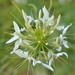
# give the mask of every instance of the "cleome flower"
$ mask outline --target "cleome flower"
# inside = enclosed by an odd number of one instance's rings
[[[50,18],[49,13],[45,6],[39,11],[39,13],[37,19],[35,19],[32,17],[27,15],[24,11],[23,9],[22,12],[25,23],[25,27],[20,29],[16,22],[14,20],[13,23],[15,32],[11,35],[13,36],[10,40],[6,42],[6,44],[11,43],[15,41],[14,47],[12,52],[11,53],[11,54],[14,53],[19,56],[19,57],[24,58],[30,61],[32,61],[32,65],[35,66],[36,64],[40,64],[47,68],[48,69],[52,71],[54,71],[53,67],[53,63],[54,59],[56,59],[61,56],[64,55],[68,58],[68,54],[66,52],[62,52],[62,46],[66,47],[64,48],[69,48],[68,41],[67,42],[67,37],[65,35],[68,29],[71,25],[71,24],[66,27],[62,26],[59,25],[60,20],[61,16],[59,15],[56,21],[54,18],[54,16],[53,14]],[[57,31],[61,32],[61,34],[55,35],[53,35],[57,33]]]
[[[67,33],[66,32],[68,29],[72,24],[71,24],[65,28],[64,29],[62,33],[61,35],[60,33],[60,39],[59,37],[60,41],[61,45],[62,43],[66,48],[70,48],[69,47],[67,43],[69,43],[63,39],[65,39],[68,37],[63,36]]]
[[[15,45],[14,44],[15,48],[14,46],[12,53],[11,51],[11,54],[15,52],[15,50],[17,50],[22,42],[22,38],[19,37],[21,36],[18,36],[22,33],[19,33],[25,30],[25,28],[22,28],[20,29],[15,21],[13,21],[14,28],[15,32],[12,34],[10,35],[14,35],[13,36],[10,40],[6,42],[6,44],[10,43],[16,40]],[[19,34],[19,35],[18,35],[18,34]]]

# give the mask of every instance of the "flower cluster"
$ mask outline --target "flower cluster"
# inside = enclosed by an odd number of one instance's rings
[[[59,24],[61,16],[59,15],[56,21],[54,18],[54,16],[53,14],[50,18],[49,15],[49,13],[45,6],[42,8],[43,9],[39,11],[38,17],[37,19],[31,18],[33,17],[29,16],[22,10],[23,17],[25,21],[25,27],[20,29],[16,22],[14,20],[13,23],[15,32],[12,34],[11,35],[13,36],[10,40],[6,42],[6,44],[11,43],[15,41],[14,47],[12,52],[11,53],[11,54],[15,53],[17,55],[22,58],[24,58],[30,61],[32,61],[32,65],[35,66],[36,64],[40,64],[49,69],[52,71],[54,71],[53,66],[52,68],[52,64],[54,60],[55,59],[56,59],[61,56],[64,55],[68,58],[68,54],[66,52],[62,52],[62,47],[69,48],[68,41],[67,42],[67,37],[65,35],[68,29],[71,25],[71,24],[66,27],[64,26],[59,26]],[[57,32],[58,31],[62,34],[57,34]]]

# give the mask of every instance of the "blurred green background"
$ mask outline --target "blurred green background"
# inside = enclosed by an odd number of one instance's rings
[[[68,25],[71,23],[73,24],[71,28],[69,30],[70,35],[68,35],[68,41],[71,43],[70,46],[72,48],[64,50],[68,53],[69,57],[67,60],[64,56],[63,58],[68,62],[65,62],[61,60],[61,62],[60,62],[56,60],[55,61],[54,65],[55,71],[53,72],[51,72],[40,65],[38,65],[35,67],[29,66],[30,69],[28,69],[28,62],[27,62],[17,70],[15,72],[14,69],[18,64],[24,60],[25,59],[19,58],[15,55],[16,54],[10,55],[10,51],[11,52],[13,48],[13,44],[10,44],[6,45],[5,42],[11,38],[10,34],[8,34],[13,32],[13,26],[12,21],[15,20],[19,25],[20,27],[22,22],[22,25],[24,25],[24,21],[22,15],[18,10],[16,7],[11,1],[15,1],[14,2],[19,8],[21,10],[23,9],[28,15],[32,15],[36,16],[39,10],[40,9],[45,5],[47,9],[49,8],[50,4],[50,0],[0,0],[0,75],[26,75],[27,71],[28,71],[28,75],[75,75],[75,0],[52,0],[52,6],[50,11],[50,15],[54,14],[56,19],[58,15],[61,14],[61,20],[60,24],[63,25],[67,26]],[[35,9],[31,6],[35,6],[37,9],[38,10],[33,10]]]

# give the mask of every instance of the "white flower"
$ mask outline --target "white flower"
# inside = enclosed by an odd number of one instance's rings
[[[53,56],[49,61],[49,65],[50,67],[53,61]]]
[[[25,31],[25,26],[23,29],[22,27],[20,31],[22,32]]]
[[[42,63],[43,66],[52,71],[54,71],[54,69],[50,66],[46,64]]]
[[[28,57],[28,60],[32,60],[33,61],[33,65],[34,67],[37,63],[41,63],[41,61],[37,60],[39,61],[36,60],[32,57]]]
[[[60,41],[61,44],[64,40],[64,39],[68,38],[66,37],[61,34],[60,33],[60,39],[59,37]]]
[[[22,39],[18,39],[15,43],[13,50],[10,54],[13,54],[19,47],[22,42]]]
[[[23,11],[25,10],[22,10],[23,17],[25,21],[25,22],[30,24],[34,19],[30,16],[26,15],[27,14]]]
[[[60,51],[62,50],[62,47],[60,46],[55,50]]]
[[[13,36],[10,40],[6,42],[6,44],[10,43],[18,39],[19,39],[19,37],[16,33],[20,34],[20,29],[15,21],[13,21],[14,28],[15,32],[12,34]]]
[[[49,61],[49,65],[42,63],[43,66],[51,70],[51,71],[55,71],[54,70],[51,66],[53,61],[53,56],[51,59],[51,54],[49,50],[47,54]]]
[[[62,44],[67,48],[69,48],[68,43],[68,42],[64,40]]]
[[[14,20],[13,23],[15,32],[12,34],[10,34],[14,36],[9,40],[5,43],[7,44],[10,43],[16,40],[13,50],[10,54],[13,54],[19,47],[22,42],[22,40],[19,36],[18,34],[17,36],[17,33],[20,34],[22,33],[19,33],[25,31],[25,28],[21,28],[21,31],[20,29],[16,22]]]
[[[34,58],[32,57],[28,57],[29,62],[30,60],[34,60]]]
[[[13,36],[10,40],[6,42],[6,44],[10,43],[16,40],[17,40],[15,43],[13,50],[11,53],[11,54],[15,52],[16,48],[17,50],[18,48],[22,42],[22,40],[16,33],[20,34],[20,30],[21,31],[16,22],[14,20],[13,23],[15,32],[12,34]],[[23,28],[23,30],[24,30],[24,29]]]
[[[52,26],[54,23],[54,15],[53,14],[50,18],[49,17],[47,22],[46,20],[46,25]]]
[[[66,52],[62,52],[60,53],[54,54],[57,59],[58,57],[63,55],[64,54],[68,59],[68,54]]]
[[[53,57],[51,53],[50,52],[49,50],[47,54],[49,61],[49,65],[50,67],[53,61]]]
[[[5,43],[7,44],[10,43],[18,39],[19,39],[19,35],[18,37],[15,33],[13,35],[15,36],[13,37],[9,40]]]
[[[54,15],[52,15],[49,19],[49,13],[45,6],[42,8],[42,9],[44,16],[43,14],[43,18],[41,18],[41,21],[46,25],[52,26],[54,23]]]
[[[31,61],[33,66],[37,65],[35,64],[40,64],[48,69],[52,71],[54,71],[53,66],[52,68],[52,64],[55,58],[57,58],[63,55],[65,55],[68,59],[68,55],[66,52],[62,52],[58,53],[63,49],[62,46],[62,45],[66,47],[67,48],[69,48],[68,43],[66,40],[67,36],[66,38],[65,35],[68,29],[71,25],[71,24],[65,28],[63,27],[65,26],[58,26],[60,21],[61,16],[59,15],[56,21],[54,20],[54,16],[53,14],[50,18],[49,15],[49,13],[45,6],[42,8],[43,9],[39,11],[38,18],[36,19],[32,18],[34,17],[28,16],[22,9],[22,14],[25,21],[25,23],[26,31],[25,30],[25,28],[21,28],[21,30],[15,21],[13,21],[14,27],[15,32],[12,34],[10,35],[14,36],[8,41],[5,43],[7,44],[12,42],[15,41],[14,47],[12,52],[11,53],[11,54],[14,53],[20,57],[22,58],[26,58],[26,60]],[[59,30],[62,30],[62,33],[58,36],[59,35],[54,35],[56,32],[56,27],[58,31]],[[34,28],[32,25],[34,22]],[[25,50],[27,51],[22,51],[22,49]],[[22,31],[23,33],[23,34],[21,33]],[[25,31],[25,33],[23,32],[24,31]],[[42,14],[43,12],[43,16]],[[57,51],[55,51],[56,49]],[[55,52],[59,52],[57,53]],[[22,47],[19,47],[20,46]]]
[[[69,47],[67,43],[69,42],[65,41],[66,37],[64,36],[66,33],[66,32],[68,29],[72,24],[71,24],[65,28],[64,29],[62,33],[62,35],[61,33],[59,38],[60,40],[60,44],[63,44],[66,48],[70,48]]]
[[[20,33],[20,29],[16,22],[14,20],[13,23],[15,32]]]
[[[28,60],[32,60],[33,62],[33,66],[34,66],[38,63],[40,63],[45,67],[51,70],[51,71],[55,71],[54,70],[51,66],[53,59],[53,58],[50,59],[49,64],[49,65],[42,63],[39,59],[38,61],[36,60],[32,57],[28,57]]]
[[[20,49],[19,49],[15,51],[15,55],[16,54],[22,58],[28,58],[28,52],[24,52]]]
[[[64,37],[61,33],[60,35],[60,39],[59,37],[61,46],[63,44],[66,48],[70,48],[69,47],[67,43],[69,42],[65,41],[66,37]]]
[[[31,16],[27,16],[28,22],[29,23],[30,23],[34,20]]]
[[[34,58],[33,62],[33,66],[34,66],[38,63],[41,63],[41,61],[36,61]]]
[[[41,9],[43,10],[43,15],[44,13],[43,19],[46,20],[49,18],[49,13],[45,6]]]
[[[62,33],[62,35],[66,35],[65,34],[68,29],[72,24],[69,25],[65,28],[64,29]]]

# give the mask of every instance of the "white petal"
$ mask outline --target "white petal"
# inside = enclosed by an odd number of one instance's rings
[[[66,35],[65,34],[68,29],[72,24],[71,24],[65,28],[62,33],[62,35]]]
[[[28,56],[28,52],[24,52],[24,56],[22,57],[27,58]]]
[[[46,64],[42,63],[43,66],[52,71],[54,71],[54,69],[50,66]]]
[[[43,17],[44,19],[48,19],[49,17],[49,13],[45,6],[42,8],[44,16]]]
[[[50,51],[49,50],[47,55],[49,59],[51,56]]]
[[[54,15],[52,15],[48,20],[48,23],[51,27],[54,23]]]
[[[49,65],[50,67],[53,61],[53,58],[52,57],[49,61]]]
[[[57,51],[61,51],[62,49],[62,47],[60,45],[57,50],[56,48]]]
[[[20,37],[17,36],[12,37],[10,40],[9,39],[6,43],[6,44],[10,43],[18,39]]]
[[[67,41],[63,41],[63,45],[67,48],[69,48],[68,43],[67,45],[68,42]]]
[[[28,56],[28,52],[23,52],[23,51],[19,49],[15,51],[15,55],[16,54],[22,58],[27,58]]]
[[[53,15],[48,19],[51,21],[55,20],[54,19],[54,15]]]
[[[20,31],[22,32],[25,31],[25,26],[23,29],[22,27]]]
[[[61,45],[64,39],[63,35],[61,33],[60,35],[60,39],[59,37],[60,41],[60,43]]]
[[[33,65],[34,67],[37,63],[41,63],[41,61],[38,61],[36,60],[32,57],[28,57],[28,60],[32,60],[33,61]]]
[[[63,30],[64,28],[64,26],[59,26],[58,25],[57,30]]]
[[[63,55],[64,54],[68,59],[68,54],[66,52],[63,52],[55,54],[56,58],[58,58],[58,57]]]
[[[13,20],[14,28],[15,32],[20,33],[20,29],[16,22],[14,21]]]
[[[28,57],[29,62],[30,60],[34,60],[34,58],[32,57]]]
[[[22,42],[22,39],[20,39],[15,42],[15,47],[14,47],[12,52],[9,54],[13,54],[19,47]]]
[[[35,20],[30,16],[27,16],[28,21],[29,19],[28,23],[31,23],[33,21],[31,20]]]
[[[33,60],[33,65],[34,67],[37,63],[41,63],[41,61],[39,61]]]

